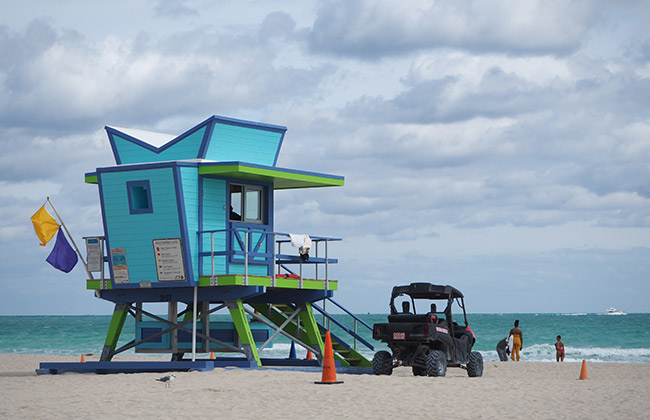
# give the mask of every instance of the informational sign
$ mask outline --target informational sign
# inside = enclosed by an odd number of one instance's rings
[[[153,242],[154,253],[156,261],[156,268],[159,282],[171,282],[186,281],[186,276],[185,269],[180,238],[170,238],[166,239],[154,239]]]
[[[85,237],[86,244],[87,256],[87,264],[89,272],[101,272],[103,265],[103,249],[102,238],[98,237]]]
[[[113,272],[114,279],[115,283],[121,284],[130,283],[126,256],[126,252],[124,248],[111,248],[111,257]]]

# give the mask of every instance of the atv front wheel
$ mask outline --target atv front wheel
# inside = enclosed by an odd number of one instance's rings
[[[473,350],[470,354],[469,360],[467,366],[467,372],[469,377],[481,377],[483,373],[483,359],[481,353]]]
[[[385,351],[378,351],[374,356],[372,362],[372,369],[374,375],[391,375],[393,368],[393,357],[389,352]]]
[[[412,366],[412,372],[414,376],[426,376],[426,368],[424,368],[416,366]]]
[[[442,377],[446,375],[447,366],[447,362],[445,354],[441,351],[437,350],[434,350],[426,356],[426,372],[427,376]]]

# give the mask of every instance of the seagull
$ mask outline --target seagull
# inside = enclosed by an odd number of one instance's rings
[[[174,380],[176,376],[172,373],[171,375],[161,377],[155,380],[158,381],[165,383],[165,387],[170,387],[171,385],[171,381],[173,381]]]

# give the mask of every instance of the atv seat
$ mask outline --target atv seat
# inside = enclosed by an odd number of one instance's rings
[[[389,322],[410,322],[427,323],[436,324],[439,320],[435,314],[423,314],[397,313],[395,314],[391,314],[387,317]]]
[[[474,341],[475,340],[473,335],[471,331],[465,327],[458,324],[454,322],[454,337],[460,340]]]

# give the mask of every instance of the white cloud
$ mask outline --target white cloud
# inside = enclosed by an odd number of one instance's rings
[[[24,199],[37,200],[49,194],[57,194],[61,189],[61,184],[46,180],[38,180],[34,181],[14,182],[0,181],[0,197],[7,199]]]
[[[347,54],[359,57],[373,58],[427,48],[451,47],[476,51],[497,51],[514,54],[528,55],[549,53],[563,55],[578,48],[584,36],[596,21],[597,16],[595,4],[584,1],[537,1],[521,2],[512,0],[492,1],[466,1],[462,2],[444,1],[433,2],[416,0],[399,2],[354,0],[350,1],[326,2],[321,8],[310,35],[312,48],[316,51],[334,54]]]
[[[449,281],[495,300],[476,304],[485,311],[502,310],[500,292],[511,290],[522,302],[562,279],[569,291],[591,283],[605,284],[614,271],[622,287],[647,292],[643,267],[648,257],[650,217],[650,141],[648,58],[650,41],[644,2],[475,2],[386,1],[302,2],[240,2],[227,9],[218,2],[193,1],[129,3],[129,9],[74,2],[67,12],[45,1],[38,8],[41,20],[19,5],[0,16],[0,242],[0,264],[10,276],[47,286],[49,267],[41,268],[44,250],[36,246],[29,219],[47,195],[54,195],[55,203],[77,237],[102,233],[96,186],[83,185],[83,174],[114,163],[103,126],[114,125],[178,134],[214,114],[288,126],[279,166],[345,175],[346,187],[276,193],[276,229],[345,238],[338,246],[341,265],[333,269],[341,280],[341,301],[350,300],[353,310],[365,311],[385,303],[385,294],[367,296],[368,286],[387,289],[400,279]],[[9,313],[65,310],[54,306],[29,308],[29,304],[5,308]],[[603,288],[587,310],[602,310]],[[550,307],[534,307],[529,303],[509,310],[556,310]],[[557,310],[574,310],[568,298],[557,303]],[[639,299],[627,309],[646,310]],[[81,282],[84,273],[72,273]]]

